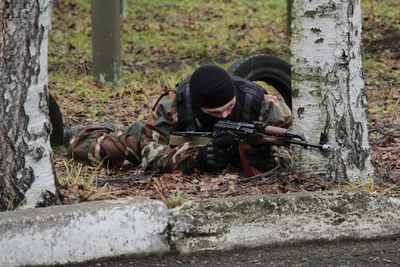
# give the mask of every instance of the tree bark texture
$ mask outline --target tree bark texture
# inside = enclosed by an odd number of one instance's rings
[[[317,1],[301,0],[294,0],[292,8],[292,29],[291,50],[293,101],[293,111],[294,127],[297,131],[306,133],[306,136],[317,142],[321,132],[327,133],[332,150],[328,152],[324,152],[295,149],[294,154],[295,168],[302,172],[309,173],[336,181],[355,181],[360,179],[365,180],[375,175],[369,152],[366,110],[367,106],[362,76],[361,45],[361,9],[359,0],[321,0]]]
[[[49,200],[58,201],[58,193],[56,185],[55,174],[52,162],[52,153],[49,140],[49,134],[51,130],[48,111],[47,64],[48,42],[48,32],[50,27],[51,7],[49,0],[0,0],[0,147],[0,211],[8,208],[14,208],[24,202],[24,207],[42,206]]]

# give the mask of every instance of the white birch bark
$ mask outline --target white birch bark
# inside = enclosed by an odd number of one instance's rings
[[[48,34],[50,26],[51,5],[49,0],[22,1],[6,0],[0,0],[0,137],[0,210],[4,210],[11,201],[13,207],[24,202],[24,207],[30,207],[41,206],[58,201],[58,194],[54,170],[52,162],[52,152],[49,140],[49,135],[51,127],[48,112],[47,64],[48,44]]]
[[[329,142],[332,148],[331,152],[324,152],[295,149],[294,154],[294,164],[297,171],[309,173],[336,181],[354,181],[360,179],[364,180],[375,175],[369,152],[366,110],[367,106],[362,76],[361,45],[361,9],[359,0],[294,0],[292,8],[292,38],[291,43],[292,59],[293,117],[295,131],[304,132],[310,141],[318,142],[321,131],[328,133]]]

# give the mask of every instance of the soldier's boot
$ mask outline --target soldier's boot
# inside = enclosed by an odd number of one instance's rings
[[[77,133],[80,132],[85,129],[90,128],[105,128],[109,130],[114,131],[115,129],[115,124],[110,122],[105,122],[107,123],[103,123],[93,124],[88,126],[82,127],[76,127],[65,130],[64,129],[63,136],[63,145],[67,147],[69,147],[71,138]]]
[[[70,143],[71,138],[78,132],[85,128],[83,127],[75,127],[70,129],[64,130],[63,135],[63,145],[66,147],[68,147]]]

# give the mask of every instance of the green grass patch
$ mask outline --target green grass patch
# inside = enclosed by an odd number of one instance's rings
[[[98,175],[98,171],[102,168],[101,164],[95,167],[88,166],[81,163],[77,163],[72,160],[55,160],[55,167],[59,172],[57,175],[58,182],[62,185],[69,185],[85,197],[88,198],[97,187]]]
[[[343,188],[349,190],[361,189],[363,190],[371,193],[375,191],[375,183],[371,176],[369,176],[365,179],[359,178],[358,181],[350,183],[348,183],[345,185],[343,185]]]

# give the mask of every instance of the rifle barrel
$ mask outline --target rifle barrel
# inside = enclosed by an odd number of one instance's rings
[[[294,145],[298,145],[302,146],[306,148],[310,147],[311,148],[317,148],[321,150],[330,150],[330,145],[326,144],[319,144],[306,142],[302,141],[294,140],[287,140],[287,143],[294,144]]]
[[[213,136],[213,132],[194,132],[188,131],[190,132],[179,131],[176,131],[172,132],[172,135],[183,136],[198,136],[211,137]]]

